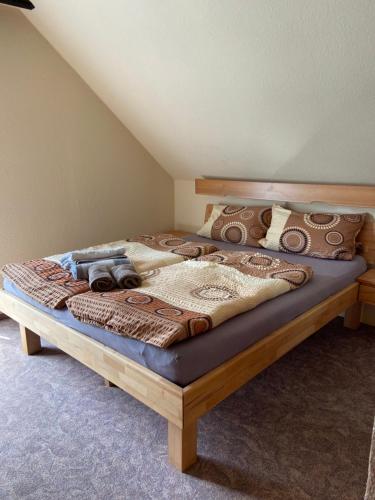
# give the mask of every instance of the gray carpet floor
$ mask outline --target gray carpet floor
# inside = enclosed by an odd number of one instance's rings
[[[298,347],[218,406],[200,421],[198,449],[200,460],[187,474],[179,474],[167,463],[166,422],[162,418],[117,388],[105,388],[100,377],[57,349],[47,345],[41,354],[30,357],[23,355],[19,348],[17,325],[10,320],[0,321],[0,499],[7,499],[91,499],[224,499],[239,498],[262,499],[320,499],[361,500],[365,491],[370,443],[375,406],[375,330],[365,326],[355,333],[343,328],[341,319],[337,319]]]

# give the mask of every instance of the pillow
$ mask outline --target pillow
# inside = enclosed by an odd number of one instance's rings
[[[197,234],[214,240],[225,241],[242,245],[246,245],[256,247],[261,247],[258,240],[264,237],[271,222],[272,207],[268,206],[243,206],[221,205],[214,205],[211,214],[208,220],[198,232]]]
[[[272,221],[265,237],[258,242],[265,248],[278,251],[328,259],[351,260],[355,254],[355,239],[363,225],[366,214],[344,214],[318,213],[300,213],[275,205],[272,209]]]

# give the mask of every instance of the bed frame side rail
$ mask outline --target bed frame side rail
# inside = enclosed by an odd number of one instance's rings
[[[0,310],[20,324],[21,341],[24,351],[29,354],[40,350],[40,341],[39,336],[51,343],[116,385],[166,418],[178,427],[183,427],[182,388],[106,346],[60,323],[50,316],[19,299],[0,289]]]
[[[273,333],[184,388],[184,422],[188,424],[195,421],[266,368],[271,365],[285,354],[341,313],[356,307],[359,287],[357,283],[354,283],[310,309]]]
[[[178,470],[183,471],[190,467],[197,459],[197,422],[199,418],[235,391],[335,317],[344,310],[350,310],[357,304],[359,284],[355,283],[327,299],[262,340],[187,386],[182,388],[150,370],[96,341],[60,323],[48,315],[4,291],[0,291],[0,310],[19,323],[23,349],[28,354],[37,353],[41,348],[40,337],[50,342],[74,358],[81,362],[161,415],[168,420],[168,440],[169,460]]]

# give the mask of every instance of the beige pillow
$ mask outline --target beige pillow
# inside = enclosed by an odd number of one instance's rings
[[[272,209],[272,221],[265,237],[258,242],[264,247],[271,250],[304,255],[320,258],[343,260],[351,260],[355,254],[355,240],[363,225],[366,214],[343,214],[321,213],[300,213],[275,205]]]
[[[242,245],[246,245],[256,247],[260,247],[258,240],[266,235],[267,230],[270,226],[272,210],[270,206],[244,206],[222,205],[214,205],[210,216],[208,220],[196,234],[219,241],[225,241]]]

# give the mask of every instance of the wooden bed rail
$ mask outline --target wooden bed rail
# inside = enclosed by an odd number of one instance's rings
[[[184,471],[197,460],[197,420],[236,390],[331,320],[345,310],[350,311],[356,306],[358,295],[358,284],[355,283],[327,299],[268,336],[187,386],[182,388],[121,354],[81,333],[60,323],[54,318],[4,291],[0,289],[0,310],[19,323],[22,347],[26,354],[34,354],[41,350],[40,337],[53,344],[97,373],[105,379],[128,393],[167,419],[168,423],[168,440],[169,460],[177,469]],[[351,317],[348,326],[357,327],[357,320]]]
[[[0,291],[0,310],[19,323],[21,327],[22,344],[26,353],[31,354],[37,352],[35,338],[31,338],[30,332],[43,338],[127,392],[181,428],[183,424],[182,405],[182,389],[154,372],[140,365],[110,348],[71,328],[64,325],[45,313],[4,291]],[[27,349],[32,346],[33,353]]]
[[[203,415],[258,374],[334,318],[343,311],[349,310],[357,302],[359,285],[355,283],[327,299],[301,315],[239,354],[184,388],[184,406],[185,422],[193,421]]]

